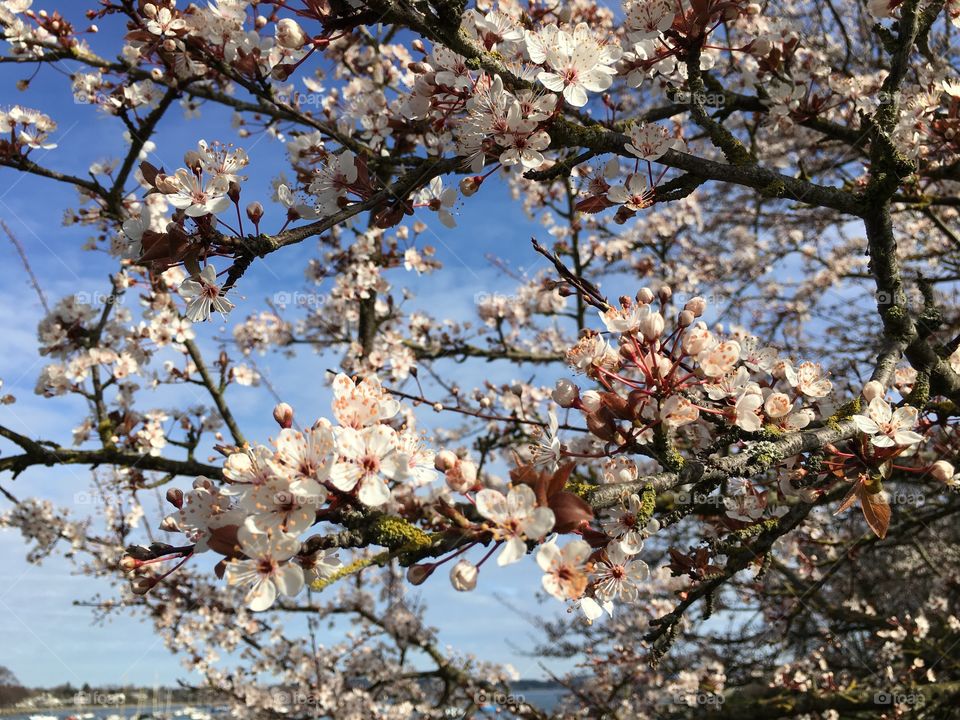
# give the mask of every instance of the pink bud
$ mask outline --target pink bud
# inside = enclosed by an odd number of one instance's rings
[[[582,394],[580,399],[582,408],[588,412],[595,412],[600,409],[602,402],[601,398],[598,392],[590,390]]]
[[[260,202],[256,201],[249,203],[246,209],[246,213],[248,217],[253,223],[258,224],[264,213],[264,208]]]
[[[293,424],[294,412],[291,406],[287,403],[281,402],[276,405],[273,411],[273,416],[276,422],[284,429],[291,428]]]
[[[707,304],[705,299],[699,296],[691,299],[686,303],[684,309],[690,311],[696,317],[701,316],[705,310]]]
[[[573,383],[566,379],[559,379],[552,393],[553,399],[562,407],[567,408],[572,407],[578,398],[579,394],[579,388]]]
[[[166,493],[166,497],[167,501],[177,508],[182,508],[184,497],[183,491],[178,488],[169,488]]]
[[[483,181],[482,177],[477,174],[476,176],[466,177],[460,181],[459,186],[461,194],[465,197],[469,197],[475,194],[479,189]]]
[[[456,455],[451,450],[442,450],[435,455],[435,468],[442,472],[446,472],[456,466],[458,459]]]
[[[879,382],[875,380],[871,380],[865,384],[862,393],[864,398],[868,403],[877,397],[882,397],[885,393],[883,385]]]
[[[654,299],[654,294],[649,288],[643,287],[637,292],[636,297],[637,301],[642,304],[650,304]]]
[[[951,483],[956,470],[953,465],[947,461],[939,460],[932,464],[930,468],[930,475],[939,481],[947,484]]]
[[[433,573],[436,568],[436,564],[415,565],[417,564],[409,566],[407,573],[407,580],[413,585],[420,585]]]
[[[641,319],[639,330],[647,341],[651,341],[660,337],[664,329],[665,323],[663,316],[658,312],[651,312]]]
[[[450,580],[454,589],[461,592],[472,591],[476,586],[478,574],[477,567],[465,559],[460,559],[452,568],[450,574]]]
[[[297,50],[304,46],[307,40],[307,35],[299,24],[291,18],[285,18],[278,21],[276,28],[276,37],[278,44],[285,48]]]

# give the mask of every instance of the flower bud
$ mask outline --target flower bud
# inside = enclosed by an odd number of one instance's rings
[[[121,569],[128,572],[133,570],[140,566],[143,562],[129,555],[124,555],[119,564]]]
[[[660,301],[665,304],[669,302],[672,297],[672,289],[669,285],[664,285],[659,289],[658,294]]]
[[[249,219],[255,224],[259,224],[260,221],[264,214],[264,209],[261,203],[257,201],[255,201],[248,204],[246,208],[246,213]]]
[[[407,573],[407,580],[413,585],[420,585],[433,573],[436,568],[435,564],[416,565],[416,564],[409,567]]]
[[[663,316],[658,312],[651,312],[641,319],[639,327],[641,333],[647,341],[651,341],[660,337],[664,329],[665,323]]]
[[[297,21],[291,18],[284,18],[279,20],[276,26],[276,37],[278,44],[287,49],[299,50],[307,42],[307,35]]]
[[[446,472],[455,467],[458,461],[457,456],[452,451],[444,449],[439,452],[435,455],[435,468],[442,472]]]
[[[460,193],[465,197],[469,197],[475,194],[479,189],[483,181],[482,177],[478,175],[466,177],[461,180],[459,184]]]
[[[476,586],[478,574],[477,567],[465,559],[460,559],[452,568],[450,574],[450,580],[454,589],[461,592],[472,591]]]
[[[475,464],[467,459],[460,462],[459,469],[463,479],[472,485],[476,483],[477,479],[477,468]]]
[[[649,288],[643,287],[637,292],[636,297],[637,301],[642,304],[647,304],[651,303],[654,299],[654,294]]]
[[[885,393],[883,385],[879,382],[875,380],[872,380],[866,383],[862,391],[862,395],[868,403],[877,397],[882,397]]]
[[[282,82],[287,80],[293,72],[295,68],[295,66],[289,63],[279,63],[272,68],[270,75],[273,79]]]
[[[580,398],[582,408],[588,412],[596,412],[602,405],[601,395],[596,391],[591,390],[582,394]]]
[[[680,327],[686,327],[690,326],[694,322],[695,318],[694,314],[688,310],[684,310],[679,313],[677,322]]]
[[[698,296],[691,299],[685,304],[684,309],[690,311],[696,318],[702,315],[706,308],[706,302],[704,298]]]
[[[749,52],[753,55],[760,57],[761,56],[766,56],[772,49],[772,43],[768,40],[762,38],[758,38],[751,43],[749,47]]]
[[[942,483],[950,484],[955,473],[955,469],[953,465],[947,461],[939,460],[931,465],[930,470],[931,476]]]
[[[552,393],[553,398],[561,407],[568,408],[572,407],[576,401],[579,395],[579,388],[573,383],[566,379],[561,379],[557,381],[555,388]]]
[[[162,520],[158,528],[166,532],[179,532],[180,529],[176,520],[173,516],[168,516]]]
[[[649,535],[654,534],[659,531],[661,526],[659,521],[655,518],[651,518],[646,525],[644,529],[644,532]]]
[[[166,500],[179,509],[183,507],[184,495],[181,489],[177,488],[169,488],[166,493]]]
[[[287,429],[292,427],[294,415],[294,412],[291,406],[287,403],[281,402],[276,405],[273,411],[273,416],[275,420],[280,426],[282,428]]]

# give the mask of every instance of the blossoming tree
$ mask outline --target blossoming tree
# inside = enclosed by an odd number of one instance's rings
[[[66,297],[50,307],[37,332],[45,365],[35,388],[44,397],[77,396],[89,407],[69,440],[24,435],[1,423],[4,524],[23,533],[32,560],[69,551],[84,570],[116,586],[95,605],[98,612],[140,611],[210,685],[233,697],[238,715],[330,718],[484,716],[487,694],[505,689],[506,671],[441,647],[410,586],[449,581],[457,591],[495,592],[499,567],[521,562],[542,575],[543,601],[570,607],[563,620],[543,620],[544,654],[578,659],[557,717],[947,717],[960,693],[955,459],[960,397],[960,318],[957,311],[960,80],[955,44],[960,8],[956,0],[632,0],[622,7],[588,1],[370,0],[90,1],[84,25],[75,7],[35,8],[30,0],[0,0],[5,49],[0,61],[35,72],[68,66],[73,97],[127,133],[127,154],[75,176],[58,169],[55,119],[30,108],[28,80],[20,103],[0,110],[0,164],[6,177],[23,172],[76,188],[80,201],[67,215],[115,258],[116,273],[99,304]],[[458,213],[500,183],[544,229],[524,252],[548,270],[520,279],[514,297],[484,297],[474,318],[434,316],[405,308],[407,277],[446,273],[422,232],[433,216],[456,237]],[[279,426],[273,437],[247,437],[230,408],[231,398],[258,378],[243,357],[302,349],[337,352],[332,408],[264,407]],[[306,278],[326,290],[324,306],[290,311],[242,298],[245,273],[262,259],[309,240],[318,244]],[[71,516],[29,492],[35,467],[89,465],[110,501],[91,518]],[[151,138],[174,113],[195,114],[206,105],[230,109],[233,128],[198,125],[177,169],[150,163]],[[290,169],[264,198],[245,186],[246,142],[256,135],[285,149]],[[202,387],[210,407],[169,413],[150,407],[145,385]],[[464,387],[458,367],[510,366],[515,382]],[[318,648],[315,628],[343,615],[355,623],[341,644]],[[511,695],[510,712],[540,719],[549,714]],[[284,629],[291,615],[308,618],[307,637]],[[232,337],[214,339],[210,317],[225,318]],[[91,50],[93,36],[117,38],[108,55]],[[144,500],[151,487],[165,491],[165,509]],[[632,295],[614,298],[605,289],[626,282]],[[443,429],[428,433],[418,425],[428,413]],[[266,222],[269,207],[282,208],[283,224]],[[220,652],[237,653],[240,663],[218,663]]]

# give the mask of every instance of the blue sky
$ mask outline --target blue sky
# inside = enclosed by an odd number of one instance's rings
[[[129,682],[170,684],[178,677],[193,679],[165,649],[150,627],[130,618],[115,618],[102,627],[94,625],[90,610],[71,604],[100,593],[109,598],[112,589],[99,582],[74,575],[67,560],[51,558],[38,567],[26,563],[19,533],[0,531],[0,551],[6,560],[0,572],[0,631],[4,640],[0,660],[29,685]],[[429,215],[419,216],[431,226],[426,241],[435,246],[446,270],[411,283],[419,293],[415,304],[452,317],[474,317],[474,297],[479,293],[511,292],[514,283],[486,259],[487,254],[500,255],[516,267],[534,271],[544,265],[529,247],[530,236],[544,231],[526,218],[503,186],[492,181],[460,211],[458,229],[447,230]],[[76,206],[76,194],[66,185],[0,168],[0,215],[22,243],[50,301],[75,293],[102,294],[108,291],[107,275],[117,268],[106,254],[81,250],[88,236],[86,229],[61,225],[63,209]],[[455,593],[441,573],[421,587],[431,623],[440,629],[440,641],[488,660],[512,663],[523,677],[543,676],[537,660],[517,654],[510,645],[524,645],[534,629],[494,596],[494,591],[524,607],[531,601],[541,575],[532,558],[506,569],[488,566],[475,593]],[[0,362],[4,390],[17,396],[17,404],[0,407],[0,422],[21,433],[69,444],[71,429],[81,421],[86,409],[72,399],[44,399],[32,393],[36,378],[45,361],[37,352],[35,332],[43,311],[11,243],[0,237],[0,324],[4,339]],[[16,92],[13,83],[32,74],[32,67],[0,65],[1,106],[19,103],[46,112],[60,124],[53,139],[60,147],[31,156],[40,165],[83,176],[91,163],[124,154],[121,123],[71,99],[68,74],[81,68],[62,62],[63,74],[44,66],[32,80],[28,92]],[[264,135],[240,141],[229,128],[230,114],[204,105],[200,120],[186,120],[174,109],[160,125],[153,163],[171,169],[182,165],[182,155],[200,139],[237,142],[251,157],[243,200],[262,199],[269,209],[263,229],[277,228],[281,210],[268,204],[270,179],[285,167],[284,145]],[[315,378],[337,362],[305,350],[297,359],[256,358],[281,397],[294,405],[301,418],[329,415],[329,392]],[[302,274],[307,260],[317,254],[313,241],[307,241],[254,264],[238,290],[245,299],[231,317],[231,323],[264,306],[262,300],[279,292],[308,288]],[[84,512],[82,503],[90,486],[90,472],[83,467],[32,468],[13,481],[7,475],[0,482],[17,496],[35,495]],[[228,398],[248,437],[265,441],[276,428],[269,415],[274,401],[266,388],[232,388]],[[142,393],[142,409],[208,401],[191,388]],[[512,374],[508,365],[494,363],[462,369],[459,379],[464,388],[487,380],[506,381]],[[229,332],[230,324],[217,321],[198,327],[198,339],[207,349]],[[119,48],[119,34],[103,23],[104,30],[94,43],[95,49]],[[558,604],[545,607],[550,611],[564,612]],[[420,413],[427,424],[433,413]],[[2,452],[15,452],[5,443]]]

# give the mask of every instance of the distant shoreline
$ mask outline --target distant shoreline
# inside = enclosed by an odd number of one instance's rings
[[[144,713],[153,710],[164,711],[168,709],[173,709],[191,706],[200,707],[207,707],[209,703],[178,702],[169,704],[160,704],[156,706],[144,705],[137,703],[129,703],[105,705],[69,705],[27,708],[0,708],[0,717],[6,717],[16,715],[31,715],[55,712],[60,713],[79,713],[117,710],[142,709]]]

